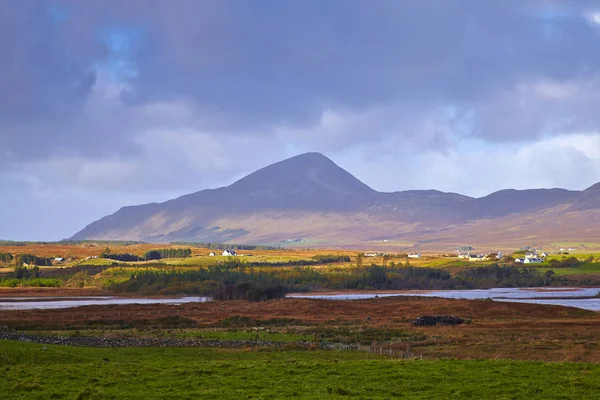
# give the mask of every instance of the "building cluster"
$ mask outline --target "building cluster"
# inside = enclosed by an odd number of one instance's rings
[[[237,254],[238,253],[234,250],[231,250],[227,249],[223,251],[221,255],[224,256],[236,256]],[[215,252],[211,252],[210,251],[209,256],[213,257],[217,255],[216,254]]]
[[[532,250],[534,251],[530,251],[526,252],[525,256],[520,258],[515,259],[515,262],[518,263],[528,264],[533,263],[543,263],[548,255],[547,253],[539,250]]]
[[[500,260],[503,256],[500,251],[496,252],[481,253],[477,253],[468,251],[464,252],[458,252],[458,258],[467,259],[470,261],[479,261]]]
[[[387,255],[387,253],[377,252],[368,252],[363,254],[365,255],[363,256],[368,257],[382,257],[386,255]]]

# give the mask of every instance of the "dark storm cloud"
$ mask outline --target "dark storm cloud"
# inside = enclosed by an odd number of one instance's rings
[[[96,50],[88,45],[76,47],[62,25],[52,20],[47,7],[43,2],[23,1],[2,1],[0,5],[0,51],[2,55],[0,66],[0,119],[4,121],[22,123],[36,117],[61,118],[72,107],[80,107],[93,86],[95,77],[89,63],[91,54]]]
[[[600,50],[597,27],[583,16],[592,2],[526,1],[522,2],[440,1],[310,1],[295,2],[263,1],[133,1],[5,1],[1,3],[0,47],[7,61],[0,68],[0,112],[9,136],[18,136],[21,140],[8,140],[8,146],[19,146],[24,138],[37,139],[46,146],[48,132],[35,126],[22,127],[39,120],[69,124],[62,129],[52,128],[53,141],[81,148],[98,136],[77,121],[95,83],[99,66],[113,70],[125,62],[134,73],[118,77],[129,87],[120,94],[127,105],[183,99],[215,117],[202,121],[206,128],[231,131],[247,130],[249,126],[266,129],[275,122],[298,126],[314,124],[326,106],[354,110],[391,103],[401,108],[426,110],[439,104],[477,110],[484,107],[476,119],[476,134],[497,139],[539,135],[546,126],[553,123],[553,115],[534,116],[537,122],[506,133],[491,129],[497,121],[484,106],[496,104],[498,95],[529,79],[565,80],[597,78]],[[138,35],[135,43],[128,43],[129,48],[115,55],[103,34],[119,33],[126,41],[132,41],[132,31]],[[126,142],[126,127],[105,120],[104,135]],[[531,120],[531,111],[509,110],[516,119]],[[62,7],[67,16],[59,21],[52,17],[52,7]]]

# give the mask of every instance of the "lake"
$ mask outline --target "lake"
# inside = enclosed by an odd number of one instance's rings
[[[496,288],[494,289],[459,290],[424,290],[389,292],[374,292],[320,293],[296,293],[286,296],[292,298],[314,298],[336,300],[354,300],[380,297],[403,296],[437,297],[457,299],[491,299],[498,301],[543,304],[567,306],[600,312],[600,297],[594,299],[600,292],[600,288]],[[31,297],[10,297],[0,298],[0,310],[54,309],[93,305],[130,304],[178,304],[211,301],[209,297],[153,298],[127,298],[112,296],[87,296],[83,297],[55,297],[51,298]]]
[[[126,298],[107,296],[100,296],[92,297],[89,296],[85,297],[61,297],[45,298],[37,297],[24,297],[0,298],[0,310],[16,310],[39,309],[52,309],[65,308],[94,305],[131,304],[179,304],[195,302],[205,302],[212,299],[208,297],[192,297],[170,298]]]
[[[495,288],[493,289],[455,290],[428,290],[387,292],[377,293],[373,292],[367,293],[356,292],[350,293],[321,294],[317,293],[299,293],[287,295],[288,297],[299,298],[315,298],[335,300],[354,300],[378,297],[405,296],[434,297],[457,299],[490,299],[498,301],[555,305],[574,307],[594,311],[600,311],[600,298],[581,298],[599,296],[600,288]]]

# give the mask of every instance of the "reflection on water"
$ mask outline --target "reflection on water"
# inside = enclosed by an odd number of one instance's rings
[[[76,298],[71,297],[67,299],[63,298],[45,298],[42,300],[33,297],[13,298],[0,298],[0,310],[15,310],[38,309],[49,309],[66,308],[93,305],[133,304],[178,304],[194,302],[205,302],[211,299],[207,297],[193,297],[171,298],[122,298],[106,296],[88,297]]]
[[[556,305],[575,307],[595,311],[600,311],[600,298],[583,299],[579,297],[592,297],[600,294],[600,288],[496,288],[494,289],[459,290],[409,291],[390,293],[365,293],[323,294],[293,294],[288,297],[301,298],[316,298],[336,300],[348,300],[365,299],[377,297],[404,296],[437,297],[457,299],[491,299],[499,301]]]

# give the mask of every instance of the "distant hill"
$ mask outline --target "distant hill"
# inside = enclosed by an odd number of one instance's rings
[[[72,240],[139,240],[153,242],[183,241],[276,244],[289,239],[301,239],[313,245],[354,245],[361,246],[382,240],[409,245],[418,244],[442,248],[464,243],[496,244],[564,240],[589,240],[600,237],[600,224],[594,224],[600,214],[600,183],[580,192],[561,189],[503,190],[481,198],[476,198],[433,190],[416,190],[388,193],[377,192],[320,153],[305,153],[263,168],[226,187],[200,191],[165,202],[126,207],[89,225],[73,236]]]

